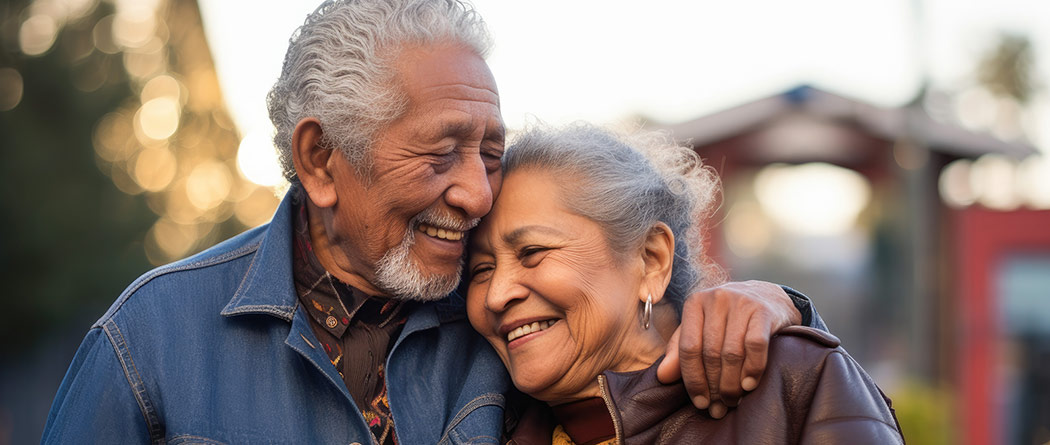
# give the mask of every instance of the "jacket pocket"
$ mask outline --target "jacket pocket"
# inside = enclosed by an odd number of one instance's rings
[[[503,418],[505,399],[502,394],[494,393],[488,393],[477,397],[463,407],[453,418],[443,434],[438,445],[455,444],[498,444]]]

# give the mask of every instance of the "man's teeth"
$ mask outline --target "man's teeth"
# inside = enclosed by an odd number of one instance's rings
[[[515,339],[528,334],[544,330],[555,324],[557,320],[546,320],[544,321],[540,321],[518,327],[507,334],[507,341],[509,342]]]
[[[457,241],[462,239],[464,235],[464,232],[447,229],[438,228],[424,224],[420,224],[418,229],[429,236],[448,240]]]

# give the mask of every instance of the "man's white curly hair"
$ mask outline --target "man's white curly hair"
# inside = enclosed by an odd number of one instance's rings
[[[267,104],[271,120],[276,128],[274,139],[285,178],[293,183],[297,181],[291,155],[292,134],[298,121],[308,117],[318,117],[323,131],[321,146],[340,150],[362,172],[368,170],[370,157],[369,150],[378,131],[395,119],[404,111],[406,99],[396,83],[392,63],[405,45],[452,44],[464,45],[485,58],[491,45],[491,39],[483,20],[471,5],[458,0],[330,0],[319,6],[292,35],[279,79],[268,94]]]

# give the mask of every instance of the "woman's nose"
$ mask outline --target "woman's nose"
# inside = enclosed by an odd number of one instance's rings
[[[498,313],[507,310],[510,306],[527,298],[530,292],[528,288],[522,284],[518,273],[509,267],[503,266],[504,267],[497,266],[494,270],[486,297],[485,303],[486,307],[489,311]]]

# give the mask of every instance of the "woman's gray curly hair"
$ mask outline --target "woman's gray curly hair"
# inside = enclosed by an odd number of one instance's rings
[[[469,48],[484,58],[491,46],[491,38],[481,17],[470,5],[458,0],[329,0],[318,7],[292,35],[279,79],[268,94],[267,104],[271,120],[276,128],[274,139],[285,178],[292,182],[297,181],[291,155],[292,134],[299,120],[309,117],[319,118],[323,131],[322,146],[339,149],[362,172],[368,170],[370,156],[368,151],[377,132],[404,112],[406,99],[394,81],[393,61],[405,45],[458,44]]]
[[[657,221],[667,224],[675,236],[675,258],[670,282],[666,293],[679,315],[684,300],[699,285],[714,285],[724,280],[724,272],[705,257],[703,250],[703,223],[718,201],[720,187],[717,176],[711,168],[703,165],[698,155],[690,148],[675,144],[666,133],[646,131],[618,133],[589,124],[577,123],[558,129],[537,125],[519,134],[506,150],[503,161],[504,175],[520,169],[550,172],[557,178],[570,178],[558,185],[566,195],[564,204],[573,211],[598,223],[602,228],[609,245],[616,252],[625,253],[641,245],[649,231]]]

